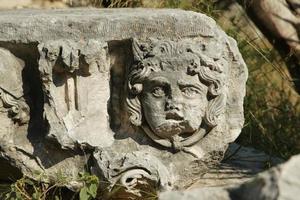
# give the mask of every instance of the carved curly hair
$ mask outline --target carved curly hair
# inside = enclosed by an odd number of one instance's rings
[[[130,116],[130,122],[136,126],[140,126],[142,122],[141,104],[139,99],[139,95],[143,89],[143,81],[153,72],[164,70],[166,65],[179,69],[186,70],[186,73],[192,76],[194,75],[198,75],[200,81],[204,84],[208,86],[208,92],[207,97],[209,101],[208,107],[204,116],[204,120],[209,127],[213,127],[217,125],[217,117],[223,112],[225,105],[225,95],[223,91],[224,85],[224,66],[223,66],[211,58],[203,54],[202,50],[200,49],[200,45],[183,42],[184,41],[178,42],[168,40],[160,41],[152,41],[146,44],[141,44],[133,38],[132,43],[132,47],[134,58],[134,64],[129,67],[127,80],[129,93],[127,97],[127,105]]]

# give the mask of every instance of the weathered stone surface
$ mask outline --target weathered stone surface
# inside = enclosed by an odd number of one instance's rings
[[[4,49],[0,48],[0,61],[1,59],[0,68],[0,81],[1,79],[0,88],[0,96],[1,102],[0,107],[2,112],[6,110],[8,114],[8,117],[12,118],[14,122],[17,122],[21,124],[29,122],[29,108],[25,101],[24,97],[26,93],[26,88],[23,89],[22,75],[22,71],[24,67],[24,62],[16,57],[8,51]],[[5,129],[12,124],[8,125],[0,127]],[[7,132],[4,129],[2,132],[3,133]]]
[[[295,200],[299,199],[300,189],[300,173],[299,175],[300,156],[296,155],[286,162],[280,165],[274,167],[266,171],[259,174],[243,183],[232,185],[228,185],[228,179],[226,184],[222,185],[195,185],[187,190],[177,191],[172,191],[162,192],[159,196],[159,200],[178,199],[195,199],[208,200],[212,199],[245,200],[250,200],[254,199],[261,200]],[[231,178],[227,175],[223,173],[224,178]],[[218,179],[211,179],[216,182]]]
[[[300,191],[300,174],[299,170],[300,166],[300,155],[298,155],[293,157],[285,163],[260,174],[252,180],[242,185],[237,189],[232,192],[234,198],[239,199],[243,199],[247,200],[254,199],[261,200],[265,199],[272,200],[294,200],[299,199]]]
[[[236,187],[250,180],[257,174],[264,171],[271,166],[275,166],[279,164],[284,162],[284,160],[278,158],[267,154],[263,152],[250,147],[244,147],[239,145],[235,143],[229,144],[229,146],[223,159],[221,163],[215,166],[210,167],[205,174],[202,175],[193,180],[191,185],[187,189],[193,189],[205,187]]]
[[[275,156],[269,155],[262,151],[255,149],[251,147],[245,147],[240,145],[236,143],[231,143],[228,148],[225,157],[222,162],[238,167],[246,169],[250,169],[254,171],[255,172],[260,172],[268,168],[275,166],[284,162],[284,160]]]
[[[189,11],[166,9],[144,9],[140,8],[132,9],[106,9],[91,9],[69,9],[47,10],[30,10],[2,11],[0,14],[0,34],[1,32],[0,41],[17,41],[26,43],[65,39],[79,41],[91,39],[99,39],[102,41],[119,40],[131,38],[160,37],[170,38],[195,37],[200,36],[207,37],[211,37],[215,35],[215,22],[210,18],[202,14]]]
[[[58,173],[63,173],[72,178],[87,165],[97,175],[112,188],[117,184],[123,185],[129,191],[147,180],[159,190],[187,187],[193,178],[206,173],[209,167],[220,162],[228,145],[236,139],[243,125],[243,100],[247,75],[247,70],[234,40],[226,35],[211,18],[198,13],[178,10],[124,9],[99,10],[95,9],[77,9],[71,10],[36,11],[29,10],[0,12],[0,47],[5,48],[4,53],[11,55],[12,62],[2,67],[3,73],[7,73],[7,69],[13,69],[16,73],[15,78],[24,85],[15,98],[23,101],[30,111],[30,119],[19,124],[7,116],[7,110],[1,116],[1,125],[13,124],[16,128],[10,132],[3,128],[0,144],[1,156],[12,163],[26,175],[31,176],[39,172],[54,177]],[[14,96],[13,87],[6,78],[0,87],[12,89],[9,93]],[[16,64],[19,59],[23,60],[20,65]],[[23,91],[28,87],[28,93]]]
[[[160,200],[206,200],[230,200],[229,192],[221,188],[200,188],[202,189],[197,189],[185,191],[170,191],[160,194],[159,199]]]
[[[40,55],[39,66],[40,73],[43,85],[43,90],[49,102],[44,105],[44,112],[50,125],[50,129],[48,135],[50,137],[56,138],[62,146],[67,147],[73,146],[72,141],[76,141],[80,144],[101,147],[110,146],[113,141],[113,134],[109,126],[108,105],[108,101],[110,97],[109,74],[109,65],[108,48],[107,43],[94,40],[89,40],[85,42],[77,43],[73,41],[65,40],[58,40],[54,41],[48,41],[38,45]]]

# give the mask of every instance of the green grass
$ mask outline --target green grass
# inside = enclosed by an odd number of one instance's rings
[[[74,191],[70,190],[67,186],[69,182],[66,177],[63,177],[57,174],[57,179],[55,183],[47,183],[40,181],[33,180],[27,177],[24,177],[10,184],[8,183],[0,183],[0,199],[3,200],[97,200],[95,199],[104,200],[118,200],[122,199],[149,200],[158,200],[157,189],[154,182],[148,182],[149,184],[142,182],[135,188],[140,194],[136,195],[129,193],[127,193],[125,188],[121,185],[115,184],[113,188],[109,189],[109,183],[105,181],[101,181],[95,176],[88,173],[80,173],[75,181],[81,183],[81,187]]]
[[[64,199],[73,200],[89,200],[96,199],[99,184],[99,180],[96,176],[85,173],[80,173],[75,181],[81,185],[77,190],[73,191],[67,188],[69,181],[67,177],[64,177],[59,174],[57,175],[57,179],[55,183],[47,183],[42,181],[46,178],[42,175],[37,179],[41,178],[41,181],[34,180],[27,177],[24,177],[10,184],[0,183],[0,199],[3,200],[66,200]]]

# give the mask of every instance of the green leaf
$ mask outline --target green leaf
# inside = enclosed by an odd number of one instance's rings
[[[80,191],[79,198],[80,196],[80,200],[89,200],[90,199],[90,195],[88,193],[88,188],[87,187],[83,187]]]
[[[96,198],[97,192],[97,184],[91,184],[88,189],[89,194],[94,198]]]

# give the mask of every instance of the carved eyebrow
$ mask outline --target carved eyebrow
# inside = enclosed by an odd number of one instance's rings
[[[170,83],[166,78],[162,77],[155,77],[150,79],[149,80],[149,81],[154,83],[165,84],[163,85],[167,84],[171,84]]]
[[[184,80],[178,80],[178,82],[177,82],[179,86],[183,87],[188,86],[192,86],[197,88],[203,91],[205,91],[205,87],[204,89],[203,84],[196,82],[198,83],[191,83]]]

